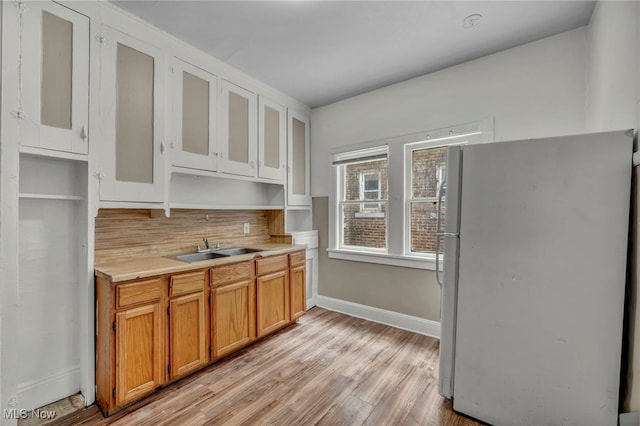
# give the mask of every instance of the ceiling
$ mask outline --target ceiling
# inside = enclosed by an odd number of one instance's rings
[[[596,1],[165,1],[112,1],[117,5],[148,22],[312,107],[317,107],[408,79],[588,24]],[[474,28],[464,28],[463,19],[472,14],[481,14],[482,18]]]

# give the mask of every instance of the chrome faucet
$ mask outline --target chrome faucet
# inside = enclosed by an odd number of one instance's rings
[[[201,249],[199,245],[196,245],[196,252],[200,253],[201,252],[205,252],[217,250],[220,250],[220,244],[221,243],[217,242],[215,248],[211,249],[209,241],[206,237],[202,239],[206,248],[202,249]]]

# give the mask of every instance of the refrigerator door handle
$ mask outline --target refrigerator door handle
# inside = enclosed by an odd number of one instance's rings
[[[440,242],[445,233],[441,230],[441,225],[442,203],[444,194],[446,190],[446,175],[438,190],[437,212],[436,219],[436,229],[435,252],[435,258],[436,280],[439,286],[442,287],[443,283],[440,276]]]

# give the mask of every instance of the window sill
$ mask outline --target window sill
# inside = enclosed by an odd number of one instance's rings
[[[386,213],[382,212],[358,212],[356,213],[355,214],[355,218],[384,218]]]
[[[419,269],[430,270],[435,271],[435,257],[428,257],[406,256],[378,253],[373,253],[360,251],[339,249],[327,249],[328,257],[334,259],[362,262]]]

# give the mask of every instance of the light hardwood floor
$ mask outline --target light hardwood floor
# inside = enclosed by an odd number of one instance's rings
[[[105,419],[95,406],[64,417],[51,424],[66,425],[192,425],[241,424],[254,425],[446,425],[469,426],[482,424],[453,412],[451,403],[438,395],[438,340],[421,335],[333,312],[316,307],[312,309],[295,324],[163,389],[133,406]]]

